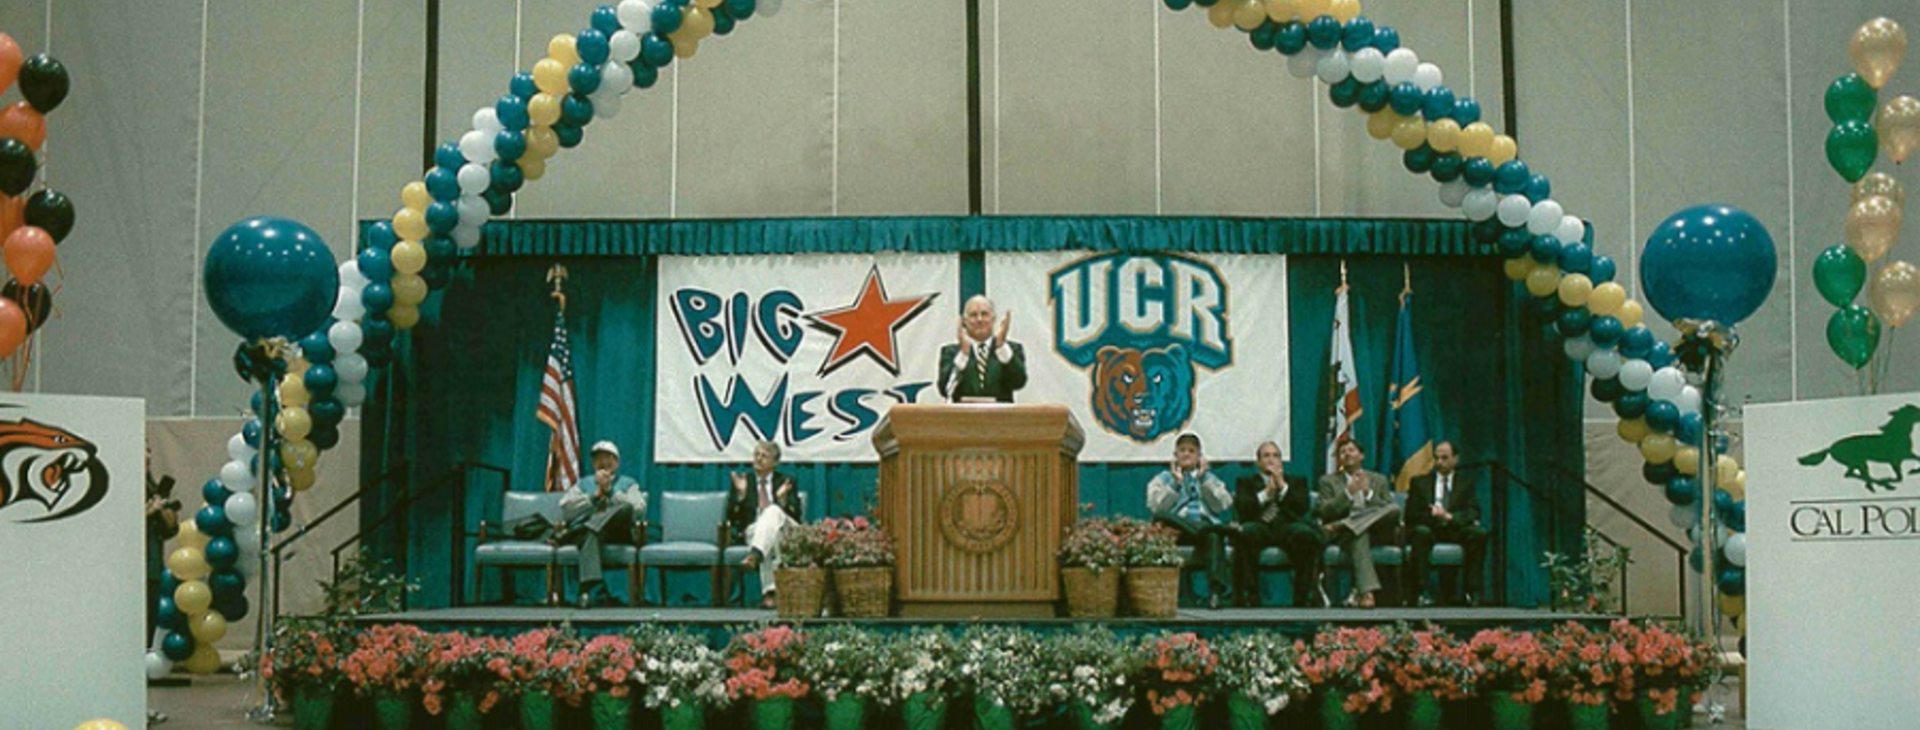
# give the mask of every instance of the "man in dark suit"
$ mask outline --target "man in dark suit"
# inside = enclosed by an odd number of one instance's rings
[[[1363,468],[1364,451],[1351,439],[1341,441],[1336,450],[1338,470],[1321,478],[1318,485],[1315,517],[1325,524],[1330,541],[1340,544],[1351,560],[1354,572],[1355,594],[1349,602],[1363,608],[1372,608],[1377,604],[1376,594],[1382,586],[1371,553],[1373,543],[1394,544],[1400,523],[1399,509],[1393,498],[1390,484],[1384,475]]]
[[[1026,385],[1027,376],[1023,347],[1007,338],[1012,312],[1005,313],[996,327],[994,305],[983,295],[977,295],[967,300],[955,344],[942,346],[940,353],[939,392],[951,402],[976,401],[1013,402],[1013,393]]]
[[[1260,552],[1269,547],[1278,547],[1285,553],[1293,570],[1293,606],[1298,607],[1318,606],[1320,602],[1318,583],[1319,567],[1326,539],[1325,531],[1312,519],[1309,489],[1304,479],[1284,475],[1281,451],[1275,442],[1269,440],[1258,447],[1256,457],[1258,473],[1237,479],[1235,494],[1235,513],[1239,518],[1240,530],[1236,542],[1236,577],[1234,582],[1239,591],[1236,603],[1244,607],[1258,607],[1260,603],[1259,576]]]
[[[780,459],[780,447],[772,441],[762,441],[755,446],[752,472],[733,472],[725,510],[732,544],[746,544],[750,549],[743,566],[759,570],[763,592],[762,607],[772,607],[775,584],[775,570],[779,561],[778,547],[780,534],[787,526],[800,523],[802,515],[794,479],[789,475],[774,471]]]
[[[1477,485],[1470,481],[1456,479],[1457,453],[1453,443],[1443,441],[1434,446],[1435,472],[1411,480],[1405,519],[1410,535],[1409,580],[1418,591],[1420,606],[1432,605],[1433,601],[1426,587],[1427,569],[1435,542],[1459,543],[1463,549],[1464,602],[1472,606],[1480,592],[1481,566],[1489,534],[1479,523],[1480,515],[1476,495]]]

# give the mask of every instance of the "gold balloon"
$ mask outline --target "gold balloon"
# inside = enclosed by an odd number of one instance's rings
[[[1746,484],[1746,473],[1743,469],[1737,472],[1734,479],[1720,485],[1724,489],[1730,493],[1737,500],[1744,500],[1746,496],[1745,488]]]
[[[433,201],[423,181],[413,181],[403,187],[401,195],[403,206],[407,208],[422,211]]]
[[[1902,95],[1890,100],[1883,105],[1873,125],[1882,151],[1897,164],[1904,162],[1916,149],[1920,149],[1920,99],[1910,95]]]
[[[1298,11],[1300,19],[1304,22],[1313,20],[1323,15],[1330,15],[1332,8],[1332,0],[1300,0],[1298,4]]]
[[[194,616],[204,613],[210,608],[212,600],[212,594],[208,584],[198,579],[183,581],[176,589],[174,596],[177,608],[183,613],[189,616]]]
[[[1868,21],[1856,30],[1849,44],[1849,56],[1856,71],[1873,89],[1880,89],[1897,70],[1903,58],[1907,44],[1906,34],[1896,21],[1883,17]]]
[[[1738,617],[1744,615],[1745,611],[1744,596],[1721,595],[1719,601],[1722,614],[1732,618]]]
[[[394,214],[392,221],[396,234],[405,241],[418,241],[423,239],[430,233],[422,211],[409,208],[403,208]]]
[[[534,128],[550,127],[559,120],[561,113],[561,107],[560,94],[537,93],[528,100],[528,111],[530,126]]]
[[[1427,142],[1436,152],[1446,153],[1456,151],[1462,129],[1457,121],[1449,117],[1444,117],[1439,120],[1430,123],[1428,127]]]
[[[1497,134],[1491,141],[1486,156],[1495,167],[1517,158],[1517,142],[1510,136],[1503,134]]]
[[[1216,28],[1223,29],[1233,26],[1237,2],[1217,2],[1206,10],[1209,22]]]
[[[419,310],[414,306],[396,304],[388,311],[388,317],[395,327],[401,330],[407,330],[412,328],[418,323],[420,316]]]
[[[199,530],[193,517],[181,520],[176,538],[177,544],[181,547],[189,547],[199,550],[203,550],[211,538]]]
[[[1404,150],[1411,150],[1419,147],[1425,143],[1427,135],[1427,123],[1417,117],[1408,117],[1403,119],[1395,126],[1392,136],[1393,141],[1396,146]]]
[[[428,292],[428,287],[423,278],[414,273],[396,274],[391,280],[390,284],[396,305],[413,307],[424,301]]]
[[[126,726],[116,721],[109,719],[102,718],[88,721],[74,728],[73,730],[128,730]]]
[[[527,129],[526,136],[529,150],[534,156],[543,161],[553,156],[560,149],[557,134],[550,126],[534,126]],[[522,160],[528,159],[523,155]]]
[[[577,50],[575,35],[562,33],[554,35],[550,40],[548,50],[548,56],[559,62],[568,68],[581,63],[582,59]]]
[[[224,617],[220,612],[211,610],[195,618],[189,619],[189,626],[190,632],[196,642],[207,643],[217,642],[226,635],[228,626]]]
[[[1675,450],[1673,462],[1679,474],[1690,476],[1698,475],[1700,454],[1694,446],[1683,446]]]
[[[1241,0],[1235,7],[1233,15],[1233,24],[1239,29],[1250,32],[1260,27],[1267,19],[1267,13],[1263,3],[1258,0]]]
[[[722,0],[695,0],[695,4],[699,7],[710,10],[718,6],[722,3]]]
[[[1344,24],[1359,16],[1361,11],[1359,0],[1333,0],[1329,12],[1334,17]]]
[[[1575,273],[1567,275],[1561,279],[1558,285],[1558,295],[1560,300],[1564,305],[1575,308],[1584,306],[1593,290],[1593,286],[1589,277],[1583,274]]]
[[[1522,256],[1508,260],[1503,264],[1505,275],[1511,280],[1517,282],[1526,281],[1535,267],[1535,263],[1530,256]]]
[[[1484,157],[1488,155],[1495,137],[1495,133],[1491,126],[1484,122],[1475,122],[1463,128],[1457,143],[1457,148],[1462,157]]]
[[[1537,266],[1527,274],[1526,287],[1529,293],[1536,297],[1546,297],[1554,294],[1558,288],[1562,277],[1561,272],[1556,265],[1548,264]]]
[[[1367,131],[1370,137],[1377,140],[1390,139],[1402,118],[1389,108],[1383,108],[1378,111],[1368,114]]]
[[[1639,444],[1641,453],[1646,461],[1653,464],[1662,464],[1671,461],[1675,455],[1676,445],[1675,439],[1670,435],[1659,433],[1650,433]]]
[[[307,410],[303,407],[289,407],[279,412],[275,419],[276,430],[288,441],[296,441],[304,439],[311,431],[313,423]]]
[[[278,391],[280,405],[284,407],[304,407],[310,402],[310,394],[306,388],[302,378],[294,377],[286,377],[280,384]]]
[[[416,274],[425,267],[427,255],[423,246],[413,241],[402,241],[394,246],[390,253],[390,259],[397,272],[408,274]]]
[[[1869,292],[1870,307],[1888,326],[1897,328],[1903,326],[1920,306],[1920,269],[1905,261],[1896,261],[1887,265],[1874,275]]]
[[[1868,197],[1877,195],[1884,196],[1894,202],[1896,206],[1902,206],[1904,199],[1903,185],[1896,178],[1881,172],[1870,172],[1854,184],[1852,202],[1856,203]]]
[[[1717,483],[1724,483],[1734,480],[1741,469],[1738,461],[1728,454],[1720,454],[1715,464]]]
[[[568,81],[569,66],[554,58],[544,58],[534,64],[532,73],[537,89],[541,92],[556,97],[564,95],[569,90]]]
[[[690,39],[676,37],[669,39],[673,47],[676,58],[683,59],[691,59],[696,55],[699,41]]]
[[[221,661],[217,649],[210,644],[201,644],[196,647],[194,654],[185,662],[181,666],[189,672],[195,674],[206,675],[215,673],[220,669]]]
[[[290,485],[295,492],[305,491],[313,486],[316,480],[315,472],[311,469],[289,470]]]
[[[1618,422],[1616,432],[1621,439],[1629,443],[1637,444],[1646,438],[1651,431],[1643,418],[1638,417],[1630,419],[1623,419]]]
[[[530,181],[539,179],[545,174],[545,160],[537,156],[523,156],[517,163],[521,169],[526,180]]]
[[[1614,315],[1621,323],[1623,328],[1630,329],[1643,323],[1644,319],[1644,310],[1642,305],[1635,300],[1627,300],[1622,303]]]
[[[179,547],[170,554],[166,562],[168,568],[175,577],[183,581],[196,581],[203,580],[211,574],[211,566],[205,561],[203,549],[191,547]]]
[[[1267,0],[1266,7],[1268,18],[1277,23],[1282,23],[1300,19],[1300,3],[1296,0]]]
[[[1626,300],[1626,293],[1624,287],[1615,282],[1606,282],[1595,287],[1588,299],[1588,307],[1594,315],[1609,316],[1616,314],[1621,308]]]
[[[1857,202],[1849,209],[1844,226],[1847,245],[1866,262],[1872,263],[1884,256],[1898,238],[1902,222],[1903,214],[1900,206],[1885,196],[1870,196]]]
[[[282,444],[281,451],[282,458],[288,469],[299,470],[309,470],[316,466],[319,453],[317,446],[303,437],[299,439],[290,439]]]
[[[704,39],[712,35],[715,25],[714,15],[708,10],[698,6],[683,8],[683,19],[681,27],[675,32],[675,36],[683,36],[696,41]]]

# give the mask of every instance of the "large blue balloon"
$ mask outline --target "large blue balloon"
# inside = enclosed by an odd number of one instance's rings
[[[1683,319],[1710,320],[1730,327],[1746,319],[1764,302],[1776,279],[1777,257],[1773,240],[1763,225],[1749,213],[1727,205],[1705,205],[1685,209],[1668,218],[1651,234],[1640,260],[1642,280],[1649,303],[1670,322]]]
[[[208,252],[203,278],[209,302],[216,315],[227,327],[248,340],[280,336],[294,339],[307,335],[327,323],[340,281],[333,254],[315,231],[295,220],[257,216],[232,225],[216,238]]]

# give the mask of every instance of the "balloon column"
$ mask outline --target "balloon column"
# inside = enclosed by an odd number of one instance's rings
[[[12,386],[18,391],[31,357],[30,337],[52,313],[52,292],[44,280],[55,264],[55,247],[71,233],[75,220],[73,203],[67,196],[46,186],[40,175],[43,160],[39,157],[47,138],[46,117],[66,99],[71,82],[65,66],[45,53],[25,58],[15,39],[0,32],[0,93],[18,83],[23,99],[0,109],[0,250],[10,276],[0,289],[0,359],[20,355],[14,362]]]
[[[1892,19],[1877,18],[1857,28],[1850,44],[1850,56],[1856,71],[1837,78],[1826,90],[1825,108],[1834,125],[1826,142],[1829,164],[1854,187],[1844,227],[1846,241],[1822,251],[1812,268],[1816,287],[1824,298],[1839,309],[1828,319],[1827,341],[1834,354],[1861,374],[1862,393],[1876,393],[1887,368],[1882,346],[1883,327],[1898,330],[1920,307],[1920,270],[1907,261],[1880,262],[1898,240],[1903,216],[1904,193],[1899,181],[1883,172],[1871,172],[1881,152],[1899,165],[1920,147],[1920,99],[1905,94],[1878,105],[1878,94],[1899,68],[1907,43],[1906,32]],[[1866,306],[1855,303],[1863,288],[1868,292]]]

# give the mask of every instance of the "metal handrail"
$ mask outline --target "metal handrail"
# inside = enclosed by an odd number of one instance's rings
[[[410,465],[403,460],[372,481],[363,481],[360,488],[328,509],[313,521],[305,523],[291,535],[272,544],[268,550],[274,561],[272,573],[272,591],[276,604],[281,601],[282,567],[285,558],[284,551],[354,503],[371,490],[382,487],[396,480],[403,480]],[[337,561],[334,569],[337,575]]]
[[[462,461],[457,463],[443,475],[421,490],[402,490],[400,497],[387,511],[331,550],[332,574],[337,580],[340,569],[340,555],[347,547],[362,542],[367,534],[394,521],[396,516],[402,516],[400,532],[397,538],[399,558],[395,561],[403,572],[408,569],[407,553],[406,519],[410,519],[411,507],[415,502],[438,493],[450,484],[457,483],[462,487],[455,494],[456,510],[464,510],[464,497],[470,473],[476,470],[495,473],[510,481],[512,470],[489,464]],[[463,557],[457,549],[453,560],[460,561]],[[403,592],[401,599],[403,609],[407,598]]]
[[[1675,555],[1677,582],[1676,592],[1679,602],[1679,612],[1681,616],[1687,615],[1688,593],[1685,583],[1689,568],[1687,564],[1688,548],[1648,522],[1637,513],[1586,480],[1583,475],[1569,467],[1556,461],[1549,460],[1544,463],[1548,469],[1577,482],[1582,486],[1584,494],[1597,497],[1617,513],[1626,517],[1630,522],[1669,548]],[[1621,592],[1625,595],[1625,581],[1623,576]],[[1608,537],[1609,544],[1619,545]]]

